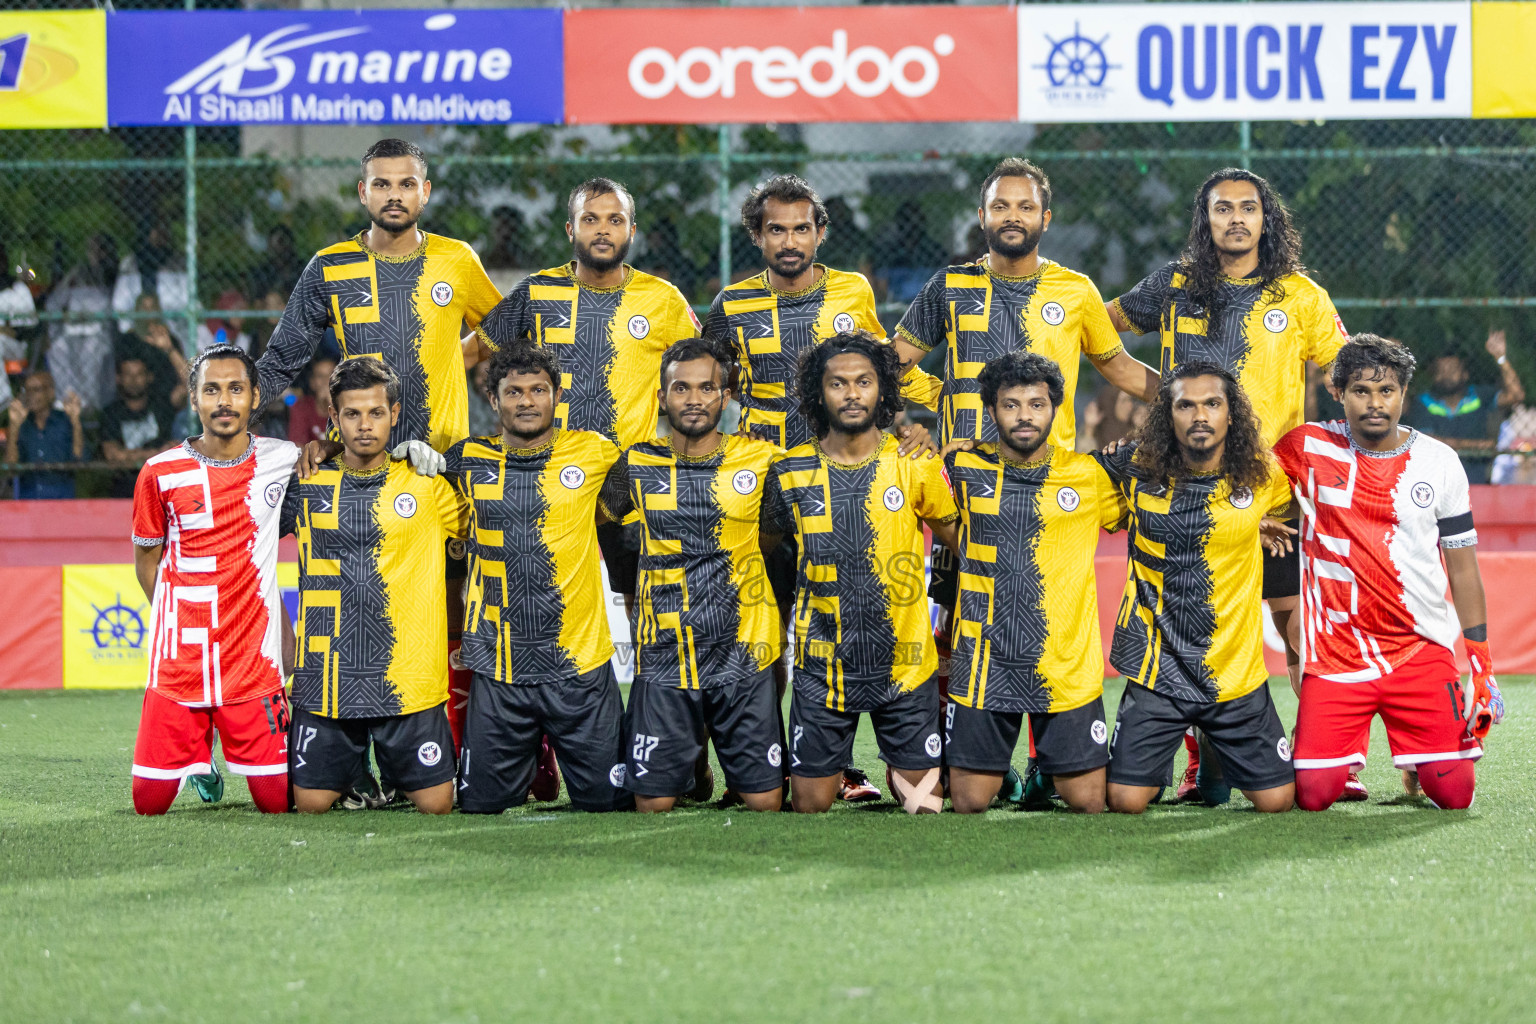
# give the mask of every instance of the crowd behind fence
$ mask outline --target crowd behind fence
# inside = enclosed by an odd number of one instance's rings
[[[1020,150],[1051,174],[1056,198],[1042,254],[1090,275],[1109,299],[1179,252],[1188,231],[1190,198],[1213,168],[1242,164],[1267,177],[1285,197],[1303,234],[1305,264],[1332,295],[1349,330],[1397,336],[1417,352],[1422,366],[1411,401],[1454,405],[1477,422],[1462,446],[1474,479],[1536,483],[1536,402],[1525,404],[1521,383],[1536,383],[1536,122],[1512,120],[1041,126]],[[16,415],[0,419],[8,437],[5,471],[21,474],[18,493],[35,493],[40,463],[67,463],[49,470],[60,494],[123,493],[144,450],[193,429],[180,379],[188,354],[221,339],[260,351],[310,253],[368,226],[355,194],[356,159],[251,156],[238,128],[121,128],[108,131],[15,131],[0,133],[0,167],[8,197],[0,209],[0,343],[6,365],[0,400],[28,401],[28,372],[50,368],[57,410],[50,443],[31,456],[9,442],[22,428]],[[636,195],[639,231],[629,262],[672,281],[702,311],[723,283],[760,271],[761,261],[737,213],[746,189],[772,172],[793,171],[809,179],[827,201],[831,222],[819,261],[868,275],[889,328],[935,269],[985,251],[975,220],[978,182],[1004,153],[923,149],[926,128],[913,125],[907,152],[813,145],[797,126],[646,126],[593,132],[558,128],[453,127],[416,131],[429,152],[434,190],[422,227],[471,242],[503,291],[526,273],[570,259],[562,197],[574,183],[600,173],[624,181]],[[312,397],[302,387],[271,406],[259,429],[283,433]],[[79,398],[79,452],[68,409],[71,393]],[[1149,358],[1156,339],[1127,339]],[[1460,390],[1446,383],[1461,370],[1467,378]]]

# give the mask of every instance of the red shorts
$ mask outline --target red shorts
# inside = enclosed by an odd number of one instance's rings
[[[189,775],[210,772],[213,733],[216,728],[223,744],[226,765],[231,773],[252,776],[285,774],[288,770],[287,744],[289,709],[286,693],[280,689],[268,696],[215,707],[189,707],[147,689],[135,748],[132,775],[143,778],[180,780]]]
[[[1425,643],[1419,652],[1393,672],[1376,680],[1346,684],[1308,675],[1303,680],[1295,735],[1294,766],[1299,770],[1365,764],[1372,716],[1379,713],[1385,725],[1395,767],[1405,768],[1436,761],[1480,758],[1483,753],[1477,740],[1467,734],[1461,679],[1450,651],[1436,643]]]

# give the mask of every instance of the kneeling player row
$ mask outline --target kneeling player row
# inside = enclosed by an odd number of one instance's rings
[[[378,360],[346,360],[332,377],[333,409],[346,450],[314,475],[262,493],[301,542],[301,596],[294,678],[294,781],[300,809],[327,807],[342,779],[305,774],[315,760],[355,760],[368,738],[415,757],[396,777],[426,810],[447,809],[455,778],[443,736],[411,733],[403,718],[445,703],[448,661],[440,591],[445,541],[462,537],[469,549],[462,662],[474,672],[457,784],[462,809],[494,812],[525,801],[543,735],[556,745],[575,807],[665,809],[688,788],[707,737],[714,739],[730,784],[752,808],[776,808],[786,770],[797,811],[825,811],[835,798],[860,714],[869,714],[897,796],[910,812],[939,809],[941,760],[956,810],[983,810],[997,792],[1027,714],[1046,770],[1073,808],[1141,811],[1167,781],[1180,737],[1191,724],[1207,733],[1231,781],[1263,810],[1289,809],[1295,793],[1291,752],[1267,689],[1260,637],[1261,526],[1297,492],[1307,517],[1305,680],[1295,773],[1305,806],[1326,806],[1336,773],[1365,759],[1360,723],[1381,710],[1399,763],[1449,765],[1431,796],[1444,806],[1466,806],[1480,737],[1501,712],[1488,659],[1466,484],[1453,454],[1395,422],[1413,360],[1402,348],[1365,335],[1348,345],[1333,368],[1350,422],[1300,427],[1268,453],[1245,395],[1227,370],[1192,361],[1171,372],[1137,441],[1095,457],[1058,449],[1046,440],[1064,391],[1060,370],[1045,358],[1015,351],[990,362],[980,376],[981,403],[998,427],[999,442],[903,457],[885,431],[900,410],[900,363],[890,346],[852,330],[809,349],[797,367],[795,397],[817,436],[791,451],[717,430],[730,379],[729,356],[696,338],[673,344],[662,361],[659,396],[672,434],[620,450],[602,436],[555,427],[561,373],[546,349],[518,345],[495,355],[488,380],[503,432],[454,444],[441,477],[423,477],[389,458],[383,442],[398,411],[398,382]],[[597,519],[639,523],[636,674],[627,728],[614,681],[594,528]],[[1110,660],[1129,680],[1111,742],[1100,709],[1103,667],[1093,588],[1093,555],[1099,527],[1128,528],[1130,559]],[[924,527],[958,559],[948,711],[941,730],[939,666],[924,588]],[[771,675],[790,619],[795,626],[794,697],[785,752]],[[1436,544],[1440,545],[1477,672],[1464,698],[1447,654],[1456,640]],[[1382,519],[1409,543],[1386,547]],[[1274,547],[1289,545],[1283,526],[1270,525]],[[186,529],[191,506],[166,519]]]

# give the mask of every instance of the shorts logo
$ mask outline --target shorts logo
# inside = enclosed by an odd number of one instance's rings
[[[562,485],[573,490],[580,488],[584,483],[586,478],[584,472],[580,467],[572,465],[563,468],[559,474],[559,479]]]
[[[1290,745],[1287,738],[1283,736],[1277,742],[1276,749],[1279,756],[1282,760],[1287,762],[1291,761],[1292,755]]]
[[[443,753],[438,743],[429,740],[418,747],[418,759],[424,766],[433,767],[440,762]]]
[[[264,495],[265,499],[269,506],[275,508],[281,503],[285,490],[284,484],[279,482],[274,482],[265,489]]]
[[[1064,511],[1071,512],[1078,508],[1080,501],[1080,496],[1072,487],[1064,486],[1058,490],[1056,499],[1059,506]]]
[[[632,337],[637,340],[643,339],[648,336],[651,326],[648,320],[644,315],[636,314],[628,320],[628,330]]]
[[[939,757],[942,750],[942,746],[940,738],[937,733],[930,733],[924,743],[924,751],[931,757]]]
[[[417,510],[417,501],[413,494],[402,493],[395,498],[393,504],[394,511],[402,518],[411,518]]]
[[[895,512],[901,509],[905,502],[904,494],[898,486],[892,485],[884,492],[883,499],[884,506],[890,511]]]
[[[1052,326],[1059,326],[1065,319],[1065,310],[1060,303],[1052,301],[1046,303],[1041,310],[1041,317],[1048,324]]]
[[[467,553],[467,546],[464,540],[454,539],[448,542],[447,547],[447,553],[450,558],[456,560],[460,560],[465,558]]]
[[[432,300],[440,307],[446,307],[453,299],[454,291],[451,285],[444,281],[439,281],[432,286],[431,293]]]
[[[1107,736],[1107,728],[1104,721],[1100,720],[1096,720],[1092,723],[1090,731],[1094,744],[1102,745],[1106,742]]]
[[[1285,311],[1280,309],[1271,309],[1263,316],[1263,323],[1266,329],[1272,333],[1280,333],[1286,330],[1288,326],[1288,317]]]
[[[1410,495],[1415,504],[1422,508],[1428,508],[1433,502],[1435,495],[1433,487],[1429,483],[1421,481],[1413,485]]]
[[[779,744],[775,743],[768,748],[767,755],[767,760],[770,765],[774,767],[781,767],[782,759],[782,749]]]
[[[626,775],[626,765],[623,763],[616,763],[610,770],[608,777],[611,785],[615,788],[620,788],[624,786]]]
[[[1241,488],[1232,492],[1228,499],[1231,506],[1237,509],[1246,509],[1252,505],[1254,500],[1254,496],[1251,490],[1247,488]]]
[[[843,312],[838,314],[833,318],[832,325],[836,332],[841,333],[850,331],[855,328],[855,321],[851,314]]]
[[[756,489],[758,481],[756,473],[750,470],[743,470],[736,473],[732,480],[733,489],[739,494],[746,495],[751,493]]]

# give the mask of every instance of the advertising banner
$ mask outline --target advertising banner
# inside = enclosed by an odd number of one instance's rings
[[[0,13],[0,128],[100,128],[107,124],[106,45],[105,13],[98,11],[29,11]]]
[[[1473,3],[1472,12],[1473,36],[1473,99],[1472,116],[1478,118],[1521,118],[1536,117],[1536,71],[1531,64],[1536,51],[1536,3],[1496,3]]]
[[[109,121],[115,125],[494,123],[526,122],[557,123],[563,116],[562,16],[559,10],[493,10],[425,11],[368,9],[349,11],[297,11],[121,12],[111,16],[108,33]]]
[[[1019,5],[1017,14],[1019,84],[1018,119],[1033,122],[1073,122],[1340,119],[1464,118],[1472,115],[1472,6],[1465,2],[1217,3]]]
[[[1007,7],[876,7],[595,10],[570,12],[566,22],[567,120],[573,123],[702,123],[920,121],[1013,121],[1017,72],[1013,14]]]
[[[140,588],[132,564],[107,565],[67,565],[63,567],[63,684],[65,688],[144,688],[147,677],[146,655],[151,639],[151,609]]]

